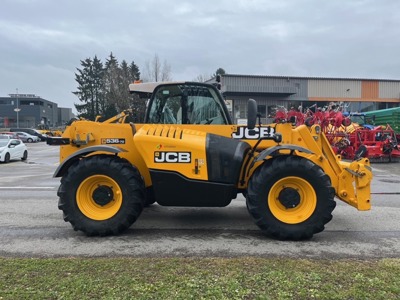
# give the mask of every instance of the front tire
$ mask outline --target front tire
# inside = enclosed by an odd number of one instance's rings
[[[4,162],[7,163],[11,162],[10,161],[10,155],[11,154],[7,153],[6,152]]]
[[[28,154],[27,150],[25,150],[21,159],[23,161],[27,160],[28,156]]]
[[[334,199],[335,193],[329,178],[318,165],[304,158],[296,156],[282,156],[266,162],[255,171],[250,180],[248,188],[247,199],[247,207],[255,222],[266,235],[281,240],[295,240],[310,239],[314,234],[324,230],[324,225],[328,223],[332,218],[332,212],[336,205]]]
[[[137,170],[127,161],[115,156],[97,155],[80,160],[69,168],[67,174],[62,177],[60,186],[58,191],[59,201],[59,209],[63,211],[65,221],[70,222],[74,230],[79,230],[90,236],[97,236],[116,235],[130,227],[136,221],[143,209],[145,202],[145,189],[143,180]]]

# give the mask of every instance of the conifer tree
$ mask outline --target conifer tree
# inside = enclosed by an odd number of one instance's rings
[[[121,93],[120,88],[121,78],[118,60],[115,57],[111,52],[105,63],[104,78],[105,96],[107,100],[107,105],[113,105],[117,111],[121,109],[118,107],[118,103],[121,99]]]
[[[75,104],[77,111],[79,116],[89,119],[94,120],[97,115],[102,113],[103,104],[104,100],[103,89],[103,66],[100,60],[95,55],[94,59],[88,58],[81,60],[81,64],[82,68],[77,68],[77,73],[75,73],[75,80],[77,81],[78,85],[77,91],[73,92],[79,99],[83,103],[79,104]]]
[[[81,61],[81,68],[77,68],[77,73],[75,73],[75,79],[78,84],[77,91],[72,93],[77,96],[81,103],[75,104],[79,117],[83,117],[87,119],[94,120],[97,115],[101,115],[103,119],[107,119],[130,107],[134,107],[137,113],[142,115],[134,119],[143,120],[145,106],[145,102],[135,98],[129,94],[129,84],[136,80],[140,80],[140,72],[138,67],[133,61],[129,64],[124,60],[119,64],[117,59],[111,51],[104,65],[96,55],[93,59],[89,58]]]

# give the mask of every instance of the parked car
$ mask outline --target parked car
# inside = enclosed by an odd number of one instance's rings
[[[16,139],[0,138],[0,162],[4,162],[7,163],[11,160],[16,159],[26,160],[28,156],[28,151],[26,146],[23,142],[23,141]]]
[[[23,142],[27,142],[31,143],[34,142],[38,142],[42,140],[37,136],[32,135],[25,132],[16,132],[16,133],[18,136]]]
[[[10,128],[10,132],[25,132],[32,135],[37,136],[39,137],[41,141],[46,141],[47,137],[46,135],[41,134],[38,130],[30,128]]]
[[[5,136],[7,136],[14,139],[19,139],[18,135],[14,132],[0,132],[0,135]]]

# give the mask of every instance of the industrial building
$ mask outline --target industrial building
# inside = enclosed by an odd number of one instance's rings
[[[285,76],[266,76],[246,75],[226,74],[221,76],[221,89],[233,119],[235,123],[245,122],[247,111],[247,100],[251,98],[256,100],[258,104],[258,110],[262,117],[264,122],[268,122],[267,118],[272,115],[277,107],[284,107],[288,109],[292,107],[298,108],[299,107],[305,108],[314,105],[322,108],[332,102],[343,103],[343,108],[349,112],[360,112],[397,107],[400,105],[400,80],[373,79],[351,78],[328,78]],[[211,83],[215,82],[215,77],[207,82]]]
[[[225,99],[234,123],[246,123],[247,102],[250,97],[258,102],[258,110],[261,115],[263,123],[269,122],[277,107],[292,108],[304,108],[313,106],[322,107],[326,106],[331,102],[342,103],[344,111],[353,112],[365,112],[375,110],[398,107],[400,106],[400,80],[384,79],[340,78],[314,77],[281,76],[242,75],[234,74],[223,74],[221,78],[221,91]],[[71,108],[59,108],[57,104],[32,94],[10,94],[9,97],[0,97],[0,127],[37,127],[38,123],[53,127],[61,127],[74,116]],[[215,78],[213,78],[207,83],[215,83]]]
[[[0,97],[0,128],[10,128],[14,127],[23,128],[35,128],[40,124],[51,127],[61,127],[73,117],[72,108],[64,108],[58,107],[57,103],[51,102],[33,94],[9,94],[9,97]]]

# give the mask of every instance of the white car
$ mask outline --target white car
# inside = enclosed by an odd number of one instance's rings
[[[20,139],[24,142],[28,142],[30,143],[34,142],[38,142],[42,140],[37,136],[29,134],[25,132],[16,132],[19,138]]]
[[[28,151],[26,146],[21,140],[5,138],[0,138],[0,162],[4,162],[7,163],[11,160],[16,159],[26,160],[28,156]]]

